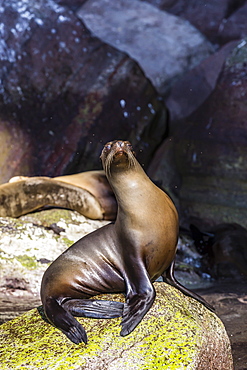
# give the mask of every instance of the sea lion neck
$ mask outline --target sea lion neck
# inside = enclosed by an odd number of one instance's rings
[[[120,213],[124,215],[126,211],[128,214],[135,204],[142,204],[142,191],[151,185],[151,181],[145,173],[141,166],[137,163],[138,165],[134,167],[124,171],[112,171],[111,176],[108,177],[108,180],[111,186],[116,198],[118,206],[118,211],[117,218],[119,218]],[[134,213],[139,214],[136,208]],[[139,184],[143,184],[141,188]]]
[[[106,144],[103,149],[101,155],[102,164],[106,174],[106,176],[112,188],[118,203],[118,208],[124,210],[130,208],[131,201],[133,205],[134,198],[139,198],[140,194],[140,184],[143,182],[150,181],[143,169],[135,157],[135,154],[131,145],[128,141],[116,140]]]

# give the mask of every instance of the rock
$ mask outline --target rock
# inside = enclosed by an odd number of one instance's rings
[[[214,284],[211,289],[204,291],[204,298],[214,306],[218,315],[219,315],[226,328],[231,344],[234,366],[234,370],[242,370],[246,368],[247,358],[246,348],[247,328],[246,306],[247,298],[247,287],[246,280],[243,279],[237,283],[232,280],[226,283],[224,280],[220,283]]]
[[[247,52],[247,40],[242,40],[228,57],[223,68],[215,89],[206,101],[189,117],[181,122],[174,139],[175,144],[174,148],[175,160],[181,179],[181,186],[179,190],[180,209],[183,216],[183,222],[189,223],[198,218],[209,224],[226,223],[238,223],[243,226],[247,226],[246,216],[247,212],[246,182],[247,162],[247,128],[246,124],[247,72],[246,62]]]
[[[18,174],[26,174],[31,173],[32,161],[32,157],[33,151],[31,145],[29,134],[22,129],[19,125],[16,125],[16,121],[13,119],[0,119],[0,145],[1,149],[0,158],[0,183],[7,182],[12,175]]]
[[[194,27],[184,20],[167,13],[159,11],[156,7],[150,5],[144,2],[129,0],[103,0],[99,2],[96,0],[88,0],[78,12],[79,17],[83,20],[88,28],[99,38],[117,48],[127,53],[138,62],[152,82],[160,94],[165,94],[176,80],[212,53],[213,49],[212,46]]]
[[[178,241],[176,257],[175,262],[175,274],[176,278],[181,284],[185,286],[189,289],[198,291],[198,289],[202,289],[205,291],[215,285],[215,280],[212,278],[211,271],[208,267],[208,265],[205,261],[205,256],[199,253],[195,245],[195,241],[193,239],[189,230],[185,230],[184,228],[180,227],[180,231]]]
[[[145,0],[157,6],[161,9],[183,18],[187,20],[205,35],[211,42],[218,43],[219,41],[218,32],[222,24],[225,20],[235,9],[241,5],[242,0],[233,1],[231,0],[210,0],[206,2],[203,0],[189,0],[191,1],[183,0],[168,1],[164,0]]]
[[[173,133],[176,125],[175,122],[185,118],[194,112],[208,97],[213,91],[215,87],[223,66],[227,57],[233,49],[238,43],[237,41],[232,41],[225,45],[218,51],[201,62],[200,64],[189,71],[174,84],[166,100],[166,105],[169,109],[171,122],[170,133]]]
[[[88,0],[54,0],[57,4],[68,7],[69,8],[73,10],[74,11],[75,11],[87,1]]]
[[[243,40],[240,42],[228,44],[216,54],[203,62],[201,66],[190,72],[188,78],[178,82],[167,101],[167,105],[171,108],[172,123],[171,128],[171,137],[167,138],[157,150],[148,169],[148,173],[151,178],[162,182],[162,186],[172,197],[180,211],[180,222],[185,226],[200,220],[199,225],[207,226],[223,223],[238,223],[244,227],[247,226],[246,218],[247,210],[245,176],[246,170],[245,159],[247,155],[246,148],[246,98],[247,84],[246,59],[247,41]],[[207,98],[203,104],[198,106],[195,112],[177,122],[176,117],[186,116],[203,98]],[[195,102],[192,97],[196,97],[196,91],[190,95],[188,89],[195,87],[199,96]],[[204,88],[196,86],[196,78],[199,74],[198,81],[204,81]],[[186,107],[186,97],[189,101]]]
[[[1,304],[0,315],[0,321],[4,321],[16,315],[20,312],[29,307],[34,307],[33,303],[38,301],[40,305],[39,293],[42,276],[50,263],[56,258],[66,249],[81,237],[108,223],[107,221],[102,221],[90,220],[79,214],[68,210],[58,209],[50,209],[24,216],[17,219],[7,218],[0,217],[0,228],[1,232],[0,245],[0,300]],[[10,310],[9,306],[9,302],[13,302]]]
[[[160,9],[164,10],[168,10],[177,3],[177,0],[139,0],[152,4],[154,6],[158,7]]]
[[[0,88],[0,142],[1,146],[0,161],[0,183],[8,181],[10,177],[17,175],[54,176],[100,168],[99,154],[107,141],[117,138],[130,139],[142,164],[147,164],[151,155],[166,133],[166,110],[153,87],[137,64],[126,55],[92,36],[82,22],[72,11],[57,4],[51,0],[22,2],[15,0],[4,0],[0,9],[1,33],[0,53],[1,57]]]
[[[221,43],[225,43],[231,40],[237,40],[245,38],[247,35],[247,28],[246,24],[247,14],[247,4],[245,1],[245,4],[237,10],[229,17],[228,18],[223,20],[220,27],[219,32],[219,38],[221,39]]]
[[[160,182],[160,187],[167,192],[172,199],[178,210],[179,208],[179,191],[181,181],[179,172],[176,166],[175,160],[174,137],[169,137],[162,143],[155,153],[149,167],[147,171],[148,175],[155,181]]]
[[[196,301],[185,296],[174,288],[163,283],[155,283],[157,296],[154,304],[137,328],[128,336],[123,338],[119,334],[119,327],[120,319],[108,320],[78,319],[87,329],[89,341],[88,345],[74,345],[59,331],[42,319],[42,309],[35,309],[5,324],[0,327],[0,351],[1,369],[7,369],[21,367],[36,369],[53,369],[57,368],[70,369],[107,369],[112,370],[122,368],[126,370],[131,369],[183,368],[201,370],[211,368],[219,370],[233,370],[233,365],[229,339],[222,323],[218,317]],[[114,295],[113,299],[122,300],[122,296]],[[100,296],[105,300],[110,296]]]
[[[244,278],[247,279],[247,229],[237,224],[231,224],[220,224],[206,230],[202,231],[195,225],[190,225],[190,227],[196,248],[196,249],[203,257],[203,267],[207,269],[208,273],[212,276],[217,279],[223,278],[231,281],[241,282]]]

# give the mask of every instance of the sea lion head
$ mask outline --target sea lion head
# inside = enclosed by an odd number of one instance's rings
[[[107,176],[111,175],[112,171],[117,172],[132,168],[136,165],[135,153],[130,142],[129,141],[115,140],[116,141],[111,141],[105,144],[100,157],[102,161],[102,164]]]

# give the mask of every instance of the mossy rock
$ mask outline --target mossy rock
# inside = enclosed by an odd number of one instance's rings
[[[58,330],[42,319],[42,307],[34,309],[0,326],[0,361],[2,370],[19,369],[54,369],[58,370],[79,369],[96,370],[94,369],[109,370],[119,369],[130,370],[139,369],[143,370],[162,369],[176,370],[183,369],[206,369],[229,370],[233,369],[230,342],[222,323],[218,317],[196,301],[185,296],[174,288],[164,283],[155,283],[157,295],[154,305],[136,329],[127,337],[120,337],[120,319],[105,320],[85,319],[78,319],[86,329],[88,336],[88,344],[75,345],[71,342]],[[122,295],[113,295],[110,299],[123,300]],[[103,299],[109,299],[110,296],[99,296]]]
[[[15,295],[19,293],[21,298],[22,294],[20,289],[33,294],[39,295],[41,278],[50,263],[75,242],[83,236],[108,223],[108,221],[90,220],[76,212],[63,209],[49,209],[34,213],[18,218],[0,217],[0,277],[1,283],[0,292],[6,292],[6,289],[17,290]]]

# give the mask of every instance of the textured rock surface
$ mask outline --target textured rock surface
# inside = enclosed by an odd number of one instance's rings
[[[214,91],[201,107],[185,121],[181,122],[180,129],[176,136],[174,151],[176,158],[177,167],[181,176],[181,187],[179,191],[180,206],[188,223],[192,217],[201,218],[210,223],[236,222],[246,227],[247,203],[246,171],[247,143],[246,135],[247,125],[246,119],[247,107],[246,103],[247,89],[247,69],[246,65],[247,49],[247,41],[242,40],[227,59],[216,87]]]
[[[207,58],[198,65],[183,76],[174,84],[166,100],[166,104],[170,113],[170,125],[169,129],[170,135],[167,139],[165,139],[156,151],[148,167],[148,174],[152,179],[160,182],[162,186],[169,194],[173,199],[179,209],[179,190],[182,180],[180,172],[177,167],[175,158],[176,151],[175,146],[178,136],[187,129],[185,119],[197,109],[200,111],[200,107],[213,92],[216,86],[225,63],[226,59],[239,42],[234,41],[225,45],[217,52]],[[201,125],[198,122],[198,127]]]
[[[244,9],[242,6],[245,0],[207,0],[209,1],[201,0],[144,0],[156,6],[161,9],[186,19],[205,35],[209,40],[215,43],[224,43],[228,40],[233,40],[238,39],[246,35],[247,30],[246,27],[246,17]],[[225,24],[228,37],[223,38]]]
[[[170,132],[173,132],[175,122],[186,117],[195,111],[208,97],[213,91],[216,85],[224,64],[227,57],[238,43],[238,41],[234,41],[228,43],[212,55],[207,58],[198,65],[187,73],[174,84],[166,101],[166,104],[170,112],[171,128]]]
[[[134,0],[103,0],[99,2],[96,0],[88,0],[77,13],[83,20],[89,29],[101,39],[119,49],[126,52],[139,63],[158,91],[163,94],[167,92],[176,79],[209,55],[213,50],[209,42],[190,24],[184,20],[167,13],[161,11],[147,3]]]
[[[222,23],[219,32],[219,39],[220,37],[222,43],[226,42],[230,40],[234,40],[241,39],[247,36],[247,27],[246,23],[247,15],[247,3],[245,0],[245,3],[238,9],[226,19]]]
[[[178,0],[169,10],[169,11],[186,19],[190,22],[205,35],[210,39],[215,42],[217,40],[216,36],[220,25],[223,19],[227,16],[229,5],[232,0],[210,0],[206,2],[203,0],[192,0],[188,1],[184,0]]]
[[[17,369],[22,367],[34,369],[107,369],[112,370],[121,368],[128,369],[142,369],[150,370],[159,368],[170,369],[203,369],[232,370],[233,366],[229,339],[222,323],[219,318],[197,302],[184,296],[174,288],[168,286],[164,283],[155,283],[157,295],[154,305],[133,333],[124,338],[119,336],[119,327],[120,319],[106,320],[80,319],[81,323],[85,326],[88,334],[89,342],[87,346],[83,344],[78,346],[73,344],[60,332],[42,319],[37,308],[5,324],[0,327],[1,370]],[[113,299],[120,300],[120,296],[114,295]],[[101,296],[105,299],[110,296]]]
[[[0,313],[0,321],[4,321],[14,316],[28,307],[32,307],[35,302],[40,302],[39,292],[41,280],[44,272],[52,261],[66,249],[81,237],[108,223],[109,222],[90,220],[75,212],[60,209],[58,210],[53,209],[34,213],[30,215],[21,217],[17,219],[7,218],[0,218],[0,229],[1,233],[0,242],[0,300],[1,304]]]
[[[140,161],[145,164],[166,133],[166,112],[163,104],[158,100],[156,92],[137,64],[125,54],[104,43],[91,35],[82,22],[70,9],[61,7],[51,0],[35,1],[2,0],[0,11],[1,32],[0,55],[0,138],[1,149],[0,158],[0,183],[8,181],[10,177],[17,175],[35,175],[52,176],[100,168],[99,154],[107,141],[117,138],[122,138],[131,140]]]
[[[164,187],[172,196],[180,210],[180,221],[185,225],[198,221],[205,225],[236,222],[245,227],[247,226],[246,220],[247,212],[246,194],[247,190],[245,181],[247,152],[246,132],[247,128],[246,117],[247,72],[246,67],[247,42],[245,38],[236,44],[232,51],[230,51],[234,44],[228,44],[216,55],[203,62],[197,71],[208,84],[208,90],[205,85],[201,91],[206,94],[213,89],[203,104],[198,107],[196,111],[186,118],[175,122],[176,115],[185,115],[199,99],[190,102],[190,96],[186,88],[186,83],[178,83],[168,101],[168,105],[172,107],[174,121],[171,130],[173,136],[165,140],[156,152],[147,172],[153,179],[162,181]],[[196,78],[191,76],[191,80],[187,79],[187,89],[196,82]],[[191,96],[201,90],[194,84],[195,91]],[[186,105],[186,97],[188,97],[188,105]]]
[[[218,314],[225,326],[231,342],[232,351],[233,355],[234,367],[235,370],[241,370],[246,369],[247,363],[246,341],[247,335],[247,319],[246,315],[247,299],[247,281],[243,280],[237,283],[231,279],[231,282],[222,281],[222,283],[215,284],[211,289],[204,290],[204,298],[216,308],[217,316]]]

